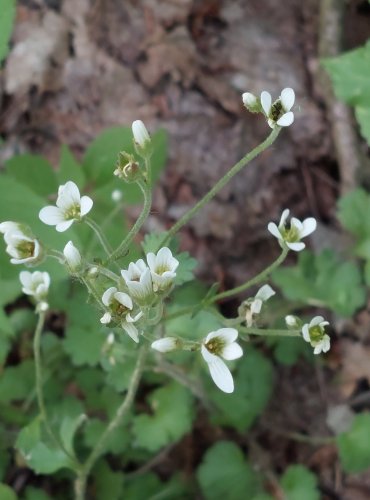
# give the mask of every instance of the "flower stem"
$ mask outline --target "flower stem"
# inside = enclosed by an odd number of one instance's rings
[[[279,256],[272,264],[262,271],[257,275],[241,285],[232,289],[220,293],[210,297],[203,301],[201,301],[203,307],[206,307],[217,301],[221,300],[240,293],[244,291],[266,279],[269,274],[276,268],[282,264],[286,257],[288,253],[289,249],[284,248]],[[183,315],[189,314],[194,312],[194,310],[198,310],[198,304],[192,305],[174,312],[174,313],[164,316],[165,321],[179,317]]]
[[[184,225],[188,223],[190,219],[218,193],[240,170],[267,148],[275,141],[280,131],[280,127],[275,127],[267,138],[260,144],[258,146],[248,153],[227,172],[213,187],[205,196],[176,222],[167,233],[165,237],[161,242],[160,247],[163,247]]]
[[[300,330],[275,329],[264,329],[253,327],[247,327],[239,326],[238,329],[240,332],[249,335],[267,336],[286,337],[300,337],[301,333]]]
[[[71,461],[74,469],[77,471],[80,465],[75,456],[74,456],[67,450],[58,436],[53,431],[49,422],[43,395],[42,367],[41,356],[41,336],[45,321],[45,312],[40,312],[34,336],[33,346],[35,367],[36,390],[37,400],[41,418],[49,435],[52,440],[65,454]]]
[[[105,252],[109,257],[110,253],[111,255],[112,249],[104,234],[103,234],[98,225],[93,220],[88,217],[84,217],[83,220],[94,232],[96,235],[101,245]]]
[[[288,255],[289,249],[284,247],[279,257],[269,266],[264,270],[257,275],[241,285],[232,289],[222,292],[211,297],[211,302],[213,302],[230,297],[231,296],[236,295],[244,291],[261,282],[267,278],[267,276],[271,274],[273,270],[280,266]]]
[[[85,498],[86,485],[88,477],[96,461],[100,455],[113,431],[122,423],[122,420],[129,410],[132,404],[137,391],[144,367],[144,364],[147,353],[147,346],[143,346],[140,350],[137,360],[136,365],[131,378],[128,390],[124,399],[113,418],[101,436],[85,462],[81,467],[75,482],[75,495],[76,500],[84,500]]]
[[[113,261],[118,259],[125,254],[129,247],[131,243],[140,230],[148,216],[149,215],[152,203],[152,193],[150,181],[148,176],[148,180],[146,183],[142,182],[137,182],[143,194],[144,199],[144,203],[142,211],[140,215],[126,237],[120,245],[115,251],[110,253],[105,265]]]

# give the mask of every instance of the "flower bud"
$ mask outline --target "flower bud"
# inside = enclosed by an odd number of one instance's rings
[[[66,262],[68,266],[72,272],[76,272],[81,265],[82,260],[81,256],[77,248],[73,245],[72,241],[69,241],[66,245],[63,251],[64,257],[65,255]]]
[[[179,340],[173,337],[165,337],[163,338],[155,341],[150,345],[153,349],[163,353],[166,353],[175,350],[179,347]]]
[[[148,158],[152,152],[151,144],[151,140],[148,132],[144,124],[141,120],[135,120],[132,124],[132,131],[136,150],[139,155],[144,158]]]
[[[285,322],[288,328],[300,328],[301,324],[301,322],[298,317],[297,317],[293,315],[287,315],[285,318]]]
[[[111,195],[112,201],[116,202],[117,203],[121,201],[123,197],[123,192],[117,189],[113,191],[112,191]]]
[[[254,113],[258,113],[262,111],[261,105],[259,100],[254,94],[247,92],[242,94],[242,98],[244,106],[251,112]]]

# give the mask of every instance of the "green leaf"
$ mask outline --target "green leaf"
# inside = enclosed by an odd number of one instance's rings
[[[354,106],[370,106],[370,93],[368,69],[370,66],[370,41],[364,46],[353,50],[340,55],[334,58],[322,60],[322,62],[325,68],[328,72],[333,82],[335,92],[338,98]]]
[[[93,475],[96,489],[95,496],[96,500],[122,500],[123,494],[124,476],[122,472],[113,472],[106,461],[101,460],[98,464],[94,469],[94,473]]]
[[[86,178],[83,170],[81,166],[76,160],[68,147],[64,145],[61,149],[61,154],[59,166],[57,173],[58,184],[63,184],[70,180],[74,182],[79,186],[80,190],[84,187],[86,182]]]
[[[41,424],[40,417],[36,417],[30,424],[23,428],[18,436],[16,443],[16,447],[22,455],[29,467],[39,474],[51,474],[62,468],[74,468],[70,460],[59,447],[52,443],[45,430]]]
[[[56,176],[51,166],[47,160],[40,155],[25,154],[23,155],[15,156],[6,162],[6,168],[9,175],[20,183],[26,186],[38,195],[45,197],[57,191],[58,187]]]
[[[300,301],[304,304],[325,306],[344,317],[352,316],[354,312],[364,304],[365,298],[365,291],[361,284],[362,279],[358,266],[353,262],[343,262],[332,250],[324,250],[319,256],[307,251],[299,255],[297,265],[276,270],[272,275],[273,282],[282,289],[284,295],[288,300]]]
[[[363,413],[355,416],[350,430],[337,436],[337,443],[339,450],[339,455],[343,468],[346,472],[353,473],[362,471],[368,469],[370,466],[370,445],[369,441],[370,429],[370,413]]]
[[[238,368],[235,377],[235,391],[231,394],[225,394],[218,390],[210,391],[210,396],[220,411],[219,415],[214,415],[213,419],[216,423],[235,427],[239,432],[243,432],[249,428],[253,423],[256,417],[261,414],[270,398],[273,388],[273,369],[269,360],[256,350],[249,348],[247,353],[238,363]]]
[[[364,189],[356,189],[341,197],[338,202],[338,217],[342,225],[351,233],[361,240],[365,239],[370,236],[370,219],[368,215],[370,212],[370,196]]]
[[[157,389],[151,393],[148,399],[154,415],[139,415],[134,418],[133,427],[133,431],[136,445],[151,451],[156,451],[170,443],[177,441],[185,434],[191,430],[191,426],[194,414],[192,397],[186,389],[176,383],[172,383],[164,387]]]
[[[167,232],[154,232],[152,233],[146,234],[141,244],[142,247],[145,254],[147,254],[151,252],[156,253],[157,251],[160,247],[161,243],[166,236]]]
[[[8,366],[3,372],[0,378],[0,402],[7,403],[14,401],[20,401],[26,398],[32,391],[34,387],[34,365],[32,360],[27,360],[15,366]]]
[[[185,486],[178,474],[171,477],[170,481],[163,484],[154,473],[147,473],[131,479],[125,485],[123,498],[126,500],[140,500],[144,499],[157,500],[168,500],[181,499],[183,500],[192,498],[192,495],[187,491]]]
[[[33,486],[28,486],[26,489],[24,496],[24,500],[53,500],[46,492],[40,489],[32,487]]]
[[[286,338],[282,337],[280,338],[273,338],[267,339],[268,345],[274,346],[274,354],[277,361],[282,364],[289,366],[294,365],[298,361],[301,356],[303,356],[307,359],[312,360],[314,356],[312,348],[308,343],[304,342],[301,338],[296,338],[292,337]]]
[[[285,472],[281,480],[281,485],[285,493],[284,500],[320,500],[320,495],[317,486],[317,479],[315,475],[302,465],[291,465]]]
[[[0,483],[0,496],[1,500],[17,500],[18,497],[17,496],[13,489],[3,483]],[[1,25],[0,27],[1,29]]]
[[[68,321],[65,333],[65,338],[63,342],[64,350],[70,357],[73,363],[78,366],[86,364],[92,366],[97,365],[100,359],[102,346],[105,340],[106,336],[100,323],[98,314],[93,305],[87,303],[87,298],[85,290],[79,288],[65,307],[68,314]]]
[[[1,0],[0,28],[0,64],[7,54],[9,49],[9,42],[13,28],[14,21],[15,17],[15,0]]]
[[[252,469],[246,460],[241,450],[236,444],[226,441],[221,441],[210,448],[206,453],[197,471],[197,476],[203,495],[206,500],[237,500],[251,498],[257,493],[258,487],[258,481]]]
[[[176,275],[175,282],[176,285],[180,285],[186,282],[194,280],[194,275],[193,271],[197,265],[196,259],[192,258],[188,252],[183,252],[175,256],[179,261],[179,265],[176,271]]]
[[[370,146],[370,102],[368,107],[363,107],[357,106],[355,109],[355,115],[358,122],[360,126],[362,136],[366,139],[367,142]]]

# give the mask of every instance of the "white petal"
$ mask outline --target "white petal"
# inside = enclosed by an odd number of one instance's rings
[[[112,299],[113,295],[117,292],[117,288],[115,287],[109,287],[104,293],[102,297],[102,301],[105,306],[109,306],[112,301]]]
[[[259,314],[261,310],[263,302],[261,299],[255,298],[252,303],[250,309],[252,314]]]
[[[226,393],[232,393],[234,390],[234,384],[232,375],[230,371],[226,365],[219,357],[215,357],[216,359],[212,362],[207,364],[212,378],[217,387],[221,390]]]
[[[132,309],[133,307],[133,303],[131,297],[127,294],[123,292],[119,292],[117,291],[114,295],[114,297],[118,302],[124,306],[129,309]]]
[[[58,198],[56,204],[56,206],[60,208],[64,211],[76,205],[80,205],[80,201],[81,199],[79,190],[76,184],[71,181],[69,181],[58,189]]]
[[[230,344],[236,340],[238,336],[238,332],[236,329],[232,328],[221,328],[216,331],[212,332],[210,332],[207,336],[205,340],[206,343],[212,339],[217,337],[218,338],[223,341],[226,345]]]
[[[288,209],[284,209],[282,213],[278,227],[281,228],[279,227],[285,226],[286,221],[289,216],[290,212],[290,210]]]
[[[321,316],[315,316],[310,322],[309,324],[310,328],[318,325],[324,321],[324,318]]]
[[[293,112],[288,112],[281,116],[277,122],[276,122],[278,126],[282,127],[286,127],[291,125],[294,121],[294,116]]]
[[[31,286],[32,280],[32,273],[28,271],[21,271],[19,277],[20,281],[23,286],[28,288]]]
[[[261,105],[264,111],[266,116],[270,115],[272,99],[270,93],[266,91],[263,91],[261,94],[260,98],[261,102]]]
[[[0,233],[2,233],[4,234],[8,232],[20,232],[20,224],[12,221],[5,221],[0,224]]]
[[[323,346],[322,348],[323,352],[328,352],[330,349],[330,337],[328,335],[324,335],[323,340],[322,339]]]
[[[304,324],[302,328],[302,334],[303,338],[305,341],[310,343],[311,341],[309,333],[309,326],[308,324]]]
[[[131,323],[122,322],[122,326],[123,328],[130,337],[137,343],[139,342],[138,329]]]
[[[108,312],[107,312],[101,317],[100,321],[102,324],[106,324],[110,323],[111,319],[111,314]]]
[[[270,222],[267,227],[269,232],[275,237],[280,240],[282,240],[283,239],[281,234],[276,224],[272,222]]]
[[[266,284],[259,289],[255,297],[256,298],[260,299],[265,302],[266,301],[270,298],[276,294],[276,292],[272,289],[270,285]]]
[[[295,100],[295,94],[293,89],[291,88],[286,88],[282,90],[280,98],[283,108],[286,112],[290,111],[294,104]]]
[[[59,232],[63,232],[69,229],[73,223],[74,221],[74,219],[70,220],[69,220],[61,222],[56,225],[56,230]]]
[[[285,242],[288,248],[289,248],[294,251],[298,251],[297,252],[302,250],[305,248],[305,244],[302,242],[295,242],[293,243]]]
[[[80,202],[80,210],[81,216],[83,216],[87,214],[92,209],[93,205],[93,201],[90,197],[86,196],[82,196]]]
[[[243,354],[243,351],[240,345],[235,342],[234,342],[224,347],[221,355],[224,359],[228,360],[232,360],[240,358]]]
[[[291,227],[295,228],[298,232],[300,234],[303,229],[303,225],[301,221],[298,219],[294,217],[292,217],[291,220]]]
[[[208,351],[208,350],[203,343],[201,347],[201,354],[204,359],[207,363],[210,363],[214,361],[214,360],[218,357]]]
[[[58,208],[54,206],[48,206],[43,208],[42,208],[39,213],[39,217],[42,222],[48,225],[56,225],[60,223],[65,220],[64,215],[64,213]]]
[[[320,343],[316,346],[315,346],[314,350],[314,354],[317,355],[321,353],[323,349],[322,343]]]
[[[317,226],[317,222],[315,218],[310,217],[310,218],[305,219],[302,224],[303,227],[302,228],[300,235],[301,238],[307,236],[313,232],[314,232]]]

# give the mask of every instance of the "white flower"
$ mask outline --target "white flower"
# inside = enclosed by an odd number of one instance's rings
[[[144,124],[141,120],[135,120],[132,124],[132,131],[134,138],[135,143],[141,148],[144,148],[150,141],[150,137],[148,132]]]
[[[68,181],[66,184],[59,186],[56,206],[49,206],[42,208],[39,214],[39,217],[41,221],[48,225],[55,225],[58,232],[64,232],[72,225],[74,221],[78,221],[90,211],[93,205],[93,200],[87,196],[81,196],[77,186],[73,181]]]
[[[151,345],[152,348],[160,352],[165,353],[175,350],[178,346],[178,341],[176,338],[172,337],[165,337],[158,340],[154,341]]]
[[[81,257],[80,253],[77,248],[73,245],[72,241],[69,241],[64,248],[63,253],[65,257],[66,261],[67,264],[72,272],[76,271],[81,265],[82,260]]]
[[[304,324],[302,328],[302,335],[305,341],[310,343],[314,350],[314,354],[318,354],[329,351],[330,347],[330,338],[325,332],[325,326],[329,324],[329,322],[324,320],[323,316],[315,316],[308,324]]]
[[[253,325],[254,315],[260,314],[262,307],[263,303],[277,293],[267,284],[261,287],[258,291],[254,298],[246,300],[243,304],[245,311],[245,315],[247,327],[251,327]]]
[[[268,225],[268,229],[270,233],[278,239],[279,243],[282,247],[286,246],[293,251],[300,251],[305,248],[305,244],[299,240],[310,234],[316,229],[317,223],[315,219],[311,217],[306,219],[302,222],[292,216],[289,230],[286,227],[286,221],[289,215],[289,209],[285,209],[283,212],[278,226],[271,221]]]
[[[234,389],[234,384],[232,375],[229,369],[221,358],[228,360],[233,360],[241,357],[243,354],[242,348],[235,341],[238,335],[238,330],[231,328],[222,328],[214,332],[210,332],[204,340],[201,349],[201,353],[205,361],[207,362],[211,377],[218,388],[227,393],[232,393]]]
[[[6,221],[0,224],[0,232],[4,234],[4,240],[7,245],[6,252],[12,257],[9,261],[13,264],[25,264],[39,262],[42,258],[42,249],[38,240],[34,238],[30,230],[24,225],[11,221]]]
[[[36,271],[32,273],[27,271],[22,271],[19,276],[22,286],[22,290],[24,294],[32,296],[39,302],[44,302],[47,296],[50,283],[50,275],[46,272]]]
[[[163,247],[158,251],[156,256],[154,253],[147,253],[147,262],[151,272],[154,292],[168,289],[172,285],[173,281],[176,276],[176,270],[179,264],[178,260],[172,256],[171,250],[167,247]]]
[[[107,324],[111,322],[112,318],[120,321],[122,327],[126,332],[135,342],[139,342],[138,330],[133,323],[140,319],[143,313],[139,312],[136,316],[132,317],[131,312],[133,308],[133,303],[131,298],[128,294],[121,292],[115,287],[111,287],[105,291],[102,297],[102,302],[109,310],[104,314],[100,320],[101,324]]]
[[[291,110],[295,101],[295,94],[293,89],[289,88],[283,89],[279,98],[272,104],[272,98],[270,93],[266,91],[262,91],[260,98],[261,105],[270,127],[273,128],[277,125],[281,127],[286,127],[291,125],[294,120],[294,115]]]
[[[138,302],[142,304],[150,301],[153,296],[153,288],[151,271],[142,258],[135,262],[136,263],[131,262],[127,270],[121,270],[121,274],[124,279],[129,291],[130,295]]]

